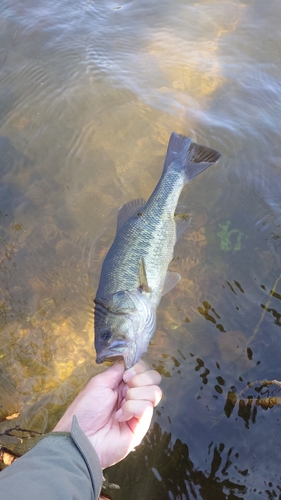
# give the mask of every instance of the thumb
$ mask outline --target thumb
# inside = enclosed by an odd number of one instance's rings
[[[96,376],[92,379],[92,383],[94,383],[94,385],[98,385],[100,387],[107,387],[113,389],[114,389],[119,385],[122,380],[125,369],[124,363],[123,361],[119,361],[117,362],[116,362],[110,367],[103,372]]]

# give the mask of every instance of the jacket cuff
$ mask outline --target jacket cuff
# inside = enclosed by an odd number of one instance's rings
[[[33,498],[42,500],[68,498],[79,498],[95,500],[99,498],[103,478],[100,462],[97,454],[90,442],[79,426],[75,416],[72,423],[71,433],[54,432],[47,435],[41,440],[28,452],[0,473],[0,500],[9,500],[13,498],[19,498],[26,500]]]
[[[87,466],[91,479],[94,491],[100,491],[102,486],[103,480],[103,476],[100,461],[96,452],[89,440],[80,427],[77,420],[76,416],[73,416],[71,431],[71,436],[76,446],[80,452]]]
[[[97,454],[95,450],[91,444],[89,440],[80,427],[77,418],[74,414],[72,421],[71,432],[51,432],[44,436],[41,440],[42,441],[51,437],[64,437],[70,439],[74,444],[80,453],[87,467],[90,477],[94,493],[100,492],[102,486],[103,480],[103,476],[100,462]]]

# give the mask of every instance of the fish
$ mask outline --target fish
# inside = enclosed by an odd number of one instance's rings
[[[103,262],[99,283],[94,302],[94,321],[96,362],[113,361],[123,358],[126,369],[132,367],[145,353],[156,328],[156,311],[162,297],[176,286],[181,277],[178,273],[168,271],[168,267],[173,257],[174,247],[177,240],[189,224],[191,219],[189,215],[176,212],[179,197],[184,186],[199,174],[216,162],[222,156],[215,150],[198,144],[188,137],[173,132],[170,138],[161,177],[148,201],[141,199],[131,201],[122,206],[118,211],[116,236]]]

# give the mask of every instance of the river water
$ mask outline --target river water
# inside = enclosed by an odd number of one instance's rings
[[[281,489],[280,451],[280,361],[281,291],[280,240],[281,151],[280,134],[281,100],[281,3],[277,0],[183,1],[55,0],[1,0],[0,13],[0,378],[1,385],[0,418],[15,416],[0,423],[1,444],[22,455],[38,438],[36,434],[50,431],[68,404],[91,376],[105,369],[96,365],[93,344],[93,300],[104,256],[114,237],[117,208],[131,199],[149,196],[160,176],[170,132],[182,133],[221,152],[221,160],[184,189],[179,203],[192,215],[192,223],[178,242],[171,268],[183,276],[177,287],[162,299],[157,315],[157,330],[145,359],[162,374],[164,397],[156,411],[151,429],[141,445],[126,460],[105,472],[109,481],[120,485],[120,490],[108,491],[114,500],[145,499],[155,500],[279,498]],[[17,425],[21,430],[7,432]]]

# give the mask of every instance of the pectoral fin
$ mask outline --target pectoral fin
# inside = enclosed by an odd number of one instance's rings
[[[168,270],[165,280],[161,295],[163,296],[174,288],[181,278],[180,274],[179,274],[175,272],[169,272]]]
[[[139,290],[143,292],[144,291],[148,293],[151,291],[148,284],[147,279],[145,264],[143,256],[139,262]]]
[[[192,217],[187,214],[175,214],[174,219],[175,217],[176,227],[176,239],[178,240],[187,227],[190,223],[192,219],[190,218]]]
[[[134,215],[139,212],[146,202],[142,199],[137,199],[129,202],[120,207],[118,214],[117,223],[117,231]]]

